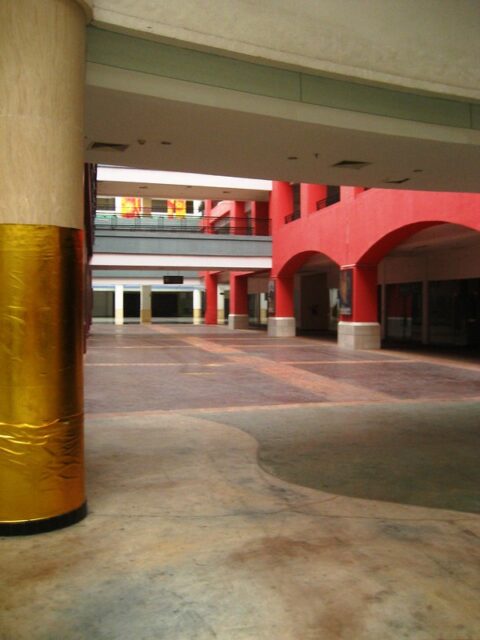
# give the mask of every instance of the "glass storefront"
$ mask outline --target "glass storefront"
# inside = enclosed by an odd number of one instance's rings
[[[411,283],[391,284],[386,286],[386,319],[385,336],[387,340],[403,342],[421,342],[422,336],[422,283],[418,282]]]
[[[475,279],[440,281],[433,281],[429,283],[429,343],[443,345],[476,346],[480,345],[480,279]]]

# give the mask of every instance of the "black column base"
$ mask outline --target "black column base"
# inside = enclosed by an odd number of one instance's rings
[[[80,521],[87,516],[87,503],[85,502],[78,508],[70,512],[49,518],[45,519],[27,521],[12,523],[0,523],[0,537],[7,536],[17,536],[39,534],[67,527]]]

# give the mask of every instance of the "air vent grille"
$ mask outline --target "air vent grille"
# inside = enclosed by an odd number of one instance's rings
[[[406,182],[410,180],[410,178],[405,178],[401,179],[396,179],[388,180],[384,180],[383,183],[390,184],[401,184]]]
[[[352,169],[358,170],[362,168],[371,164],[370,162],[361,161],[353,160],[343,160],[330,166],[337,168]]]
[[[128,144],[119,143],[105,142],[92,142],[89,148],[92,150],[102,150],[122,152],[129,148]]]

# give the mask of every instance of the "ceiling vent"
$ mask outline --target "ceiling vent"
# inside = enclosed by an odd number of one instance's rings
[[[331,165],[331,166],[336,168],[351,169],[357,170],[362,168],[371,164],[370,162],[350,160],[344,160]]]
[[[110,151],[123,152],[130,147],[128,144],[117,143],[101,142],[93,142],[89,147],[90,150],[103,150]]]
[[[383,183],[390,184],[401,184],[406,182],[410,180],[410,178],[405,178],[401,179],[385,180],[384,179]]]

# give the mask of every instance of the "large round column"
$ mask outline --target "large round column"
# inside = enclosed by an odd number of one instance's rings
[[[296,323],[294,309],[294,276],[278,276],[270,281],[273,286],[274,306],[274,314],[268,318],[267,332],[270,337],[291,337],[296,335]]]
[[[358,349],[377,349],[381,348],[380,327],[378,320],[377,293],[377,265],[357,264],[341,268],[341,281],[340,286],[341,296],[348,298],[350,303],[347,310],[340,305],[341,320],[338,324],[338,345],[343,348]]]
[[[81,519],[86,513],[83,450],[83,283],[84,261],[83,214],[83,130],[85,31],[88,7],[84,0],[3,0],[0,4],[0,96],[0,332],[0,535],[34,533],[65,526]]]
[[[248,329],[249,324],[248,307],[248,275],[231,272],[230,275],[230,311],[228,319],[228,325],[230,329]]]
[[[211,324],[216,325],[218,322],[217,301],[218,293],[218,274],[215,272],[205,272],[206,307],[205,314],[205,324]]]

